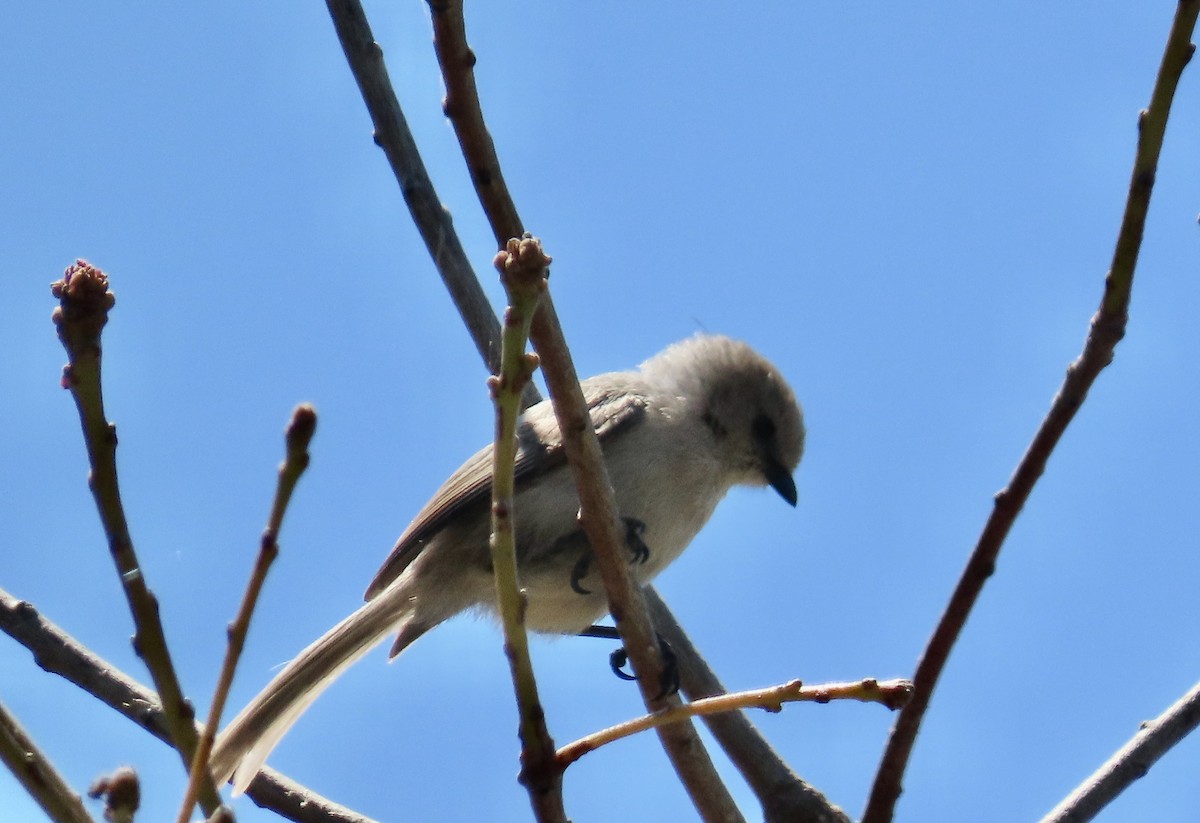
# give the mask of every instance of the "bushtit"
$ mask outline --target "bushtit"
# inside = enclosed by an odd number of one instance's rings
[[[634,371],[607,373],[581,383],[599,439],[630,549],[631,569],[638,581],[646,584],[684,550],[733,485],[771,486],[793,507],[798,499],[792,475],[801,457],[805,433],[801,412],[791,390],[776,369],[747,345],[721,336],[698,335],[669,347]],[[218,783],[232,777],[239,792],[248,784],[279,740],[314,699],[351,664],[393,633],[392,659],[431,628],[467,609],[496,609],[489,547],[492,446],[486,446],[455,471],[409,525],[365,593],[367,602],[298,654],[220,734],[209,764]],[[577,520],[579,501],[549,401],[528,408],[519,426],[514,519],[521,584],[527,595],[526,626],[538,632],[577,634],[608,611],[602,587],[590,564],[591,550]]]

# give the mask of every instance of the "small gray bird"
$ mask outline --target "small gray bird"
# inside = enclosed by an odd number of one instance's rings
[[[801,458],[805,434],[801,411],[789,386],[770,363],[745,344],[722,336],[698,335],[669,347],[634,371],[603,374],[583,381],[582,387],[600,442],[631,552],[632,572],[641,583],[649,582],[687,547],[731,487],[736,485],[771,486],[793,507],[798,498],[792,475]],[[245,789],[270,752],[300,715],[345,669],[393,633],[392,658],[426,632],[465,609],[496,609],[489,546],[492,446],[484,447],[454,472],[410,524],[366,591],[366,603],[298,654],[219,735],[209,765],[218,784],[233,777],[237,792]],[[515,505],[516,547],[522,586],[528,595],[527,627],[538,632],[574,634],[584,631],[608,610],[603,590],[590,565],[591,550],[577,520],[579,502],[551,405],[544,401],[528,409],[519,425]]]

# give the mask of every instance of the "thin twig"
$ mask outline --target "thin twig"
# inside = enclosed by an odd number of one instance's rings
[[[634,582],[621,551],[623,541],[618,524],[619,517],[600,450],[552,300],[547,293],[534,320],[531,333],[564,438],[564,447],[580,497],[580,521],[592,548],[613,616],[649,709],[678,704],[678,698],[660,698],[662,663],[640,587]],[[498,247],[503,247],[509,239],[522,237],[525,231],[505,184],[498,159],[483,117],[473,74],[475,59],[467,43],[461,0],[430,1],[435,44],[447,91],[444,109],[452,124]],[[691,723],[678,723],[658,729],[662,743],[690,797],[706,820],[740,821],[742,817]]]
[[[152,691],[89,650],[53,623],[40,615],[30,603],[18,599],[0,588],[0,629],[31,652],[36,663],[45,671],[61,676],[135,723],[163,742],[172,745],[168,725],[156,695]],[[258,805],[297,823],[376,823],[371,819],[335,803],[265,766],[248,788],[247,795]]]
[[[269,569],[279,553],[278,537],[287,508],[296,485],[310,462],[308,447],[314,434],[317,420],[316,412],[311,405],[301,404],[294,411],[285,434],[285,458],[279,467],[275,494],[267,525],[261,537],[258,555],[235,619],[228,629],[228,645],[210,709],[192,765],[189,780],[176,823],[188,823],[202,777],[208,774],[208,763],[221,717],[244,645],[252,615]]]
[[[1142,725],[1138,733],[1074,791],[1042,819],[1040,823],[1083,823],[1092,819],[1133,782],[1144,776],[1158,759],[1200,725],[1200,684],[1197,684],[1159,717]]]
[[[589,543],[622,643],[635,671],[646,707],[652,712],[679,703],[678,696],[661,697],[661,663],[657,638],[647,612],[642,588],[632,580],[623,550],[624,538],[618,527],[619,518],[599,443],[590,419],[553,304],[548,294],[534,319],[531,333],[563,437],[563,444],[580,500],[580,521]],[[678,723],[656,729],[662,745],[686,791],[704,820],[740,823],[743,818],[692,723]]]
[[[765,823],[850,823],[850,818],[819,791],[795,774],[743,712],[731,712],[703,717],[705,724],[747,782],[761,805]],[[698,652],[656,591],[651,587],[645,587],[645,596],[656,630],[669,643],[677,658],[683,692],[693,701],[725,693],[726,689]]]
[[[6,708],[0,703],[0,759],[45,812],[49,818],[57,823],[93,823],[92,819],[85,810],[81,798],[68,784]]]
[[[558,757],[564,766],[607,744],[647,730],[697,717],[707,717],[754,708],[779,713],[787,702],[810,702],[825,703],[835,700],[852,700],[879,703],[893,709],[900,709],[911,697],[912,683],[903,680],[879,681],[867,679],[862,681],[804,686],[800,680],[766,688],[725,694],[697,700],[627,721],[576,740],[559,750]]]
[[[462,0],[428,0],[434,31],[434,46],[447,91],[442,109],[453,126],[480,203],[492,229],[497,245],[502,249],[508,239],[522,236],[524,228],[515,204],[508,190],[493,142],[485,123],[474,77],[475,56],[467,42]]]
[[[494,259],[509,301],[503,331],[500,372],[488,381],[496,409],[496,429],[493,459],[491,556],[504,637],[504,648],[509,661],[520,718],[519,735],[522,743],[520,780],[527,790],[537,820],[567,823],[562,794],[562,770],[556,758],[554,744],[547,727],[530,656],[525,620],[525,601],[520,584],[514,528],[515,468],[521,393],[537,365],[537,358],[525,352],[530,322],[546,289],[546,275],[550,261],[535,238],[513,239]]]
[[[1006,536],[1044,470],[1049,457],[1102,369],[1112,361],[1116,344],[1125,334],[1132,282],[1170,107],[1178,81],[1194,50],[1190,40],[1200,9],[1200,0],[1183,0],[1178,6],[1151,97],[1150,107],[1139,114],[1139,138],[1126,206],[1100,308],[1093,318],[1082,353],[1071,365],[1049,411],[1005,489],[996,495],[993,510],[943,615],[920,660],[914,678],[916,692],[913,700],[896,720],[880,765],[862,823],[884,823],[891,820],[902,788],[902,778],[923,717],[941,673],[970,612],[992,571]]]
[[[115,457],[117,439],[115,426],[108,422],[104,409],[101,382],[101,333],[116,299],[109,290],[107,275],[81,260],[66,269],[63,279],[52,284],[52,292],[61,302],[52,315],[60,340],[68,353],[68,364],[63,368],[62,387],[69,389],[78,409],[91,468],[88,481],[135,625],[134,649],[147,665],[169,721],[173,744],[188,768],[197,747],[193,707],[184,699],[161,624],[157,600],[149,588],[135,552],[121,500]],[[221,803],[210,778],[203,783],[200,801],[207,815],[212,813]]]

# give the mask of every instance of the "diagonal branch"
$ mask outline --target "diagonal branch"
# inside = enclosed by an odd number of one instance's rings
[[[374,39],[361,4],[356,0],[326,0],[337,35],[373,123],[375,143],[382,149],[396,178],[411,216],[446,287],[490,373],[496,373],[499,366],[500,325],[459,240],[449,212],[439,200],[393,88],[384,62],[382,50]],[[524,398],[524,406],[533,405],[538,399],[536,386],[529,383]]]
[[[35,662],[45,671],[58,675],[87,692],[169,745],[171,740],[167,721],[156,694],[83,646],[53,623],[41,616],[31,603],[16,599],[0,588],[0,629],[33,653]],[[246,792],[256,804],[298,823],[376,823],[371,819],[339,805],[294,782],[269,767],[264,767]]]
[[[1042,819],[1040,823],[1083,823],[1092,819],[1133,782],[1145,775],[1153,764],[1175,745],[1200,725],[1200,684],[1197,684],[1159,717],[1143,725],[1133,738],[1056,807]]]
[[[1181,75],[1195,48],[1190,42],[1200,8],[1200,0],[1180,1],[1154,86],[1149,108],[1140,113],[1138,143],[1126,206],[1100,308],[1093,317],[1083,351],[1071,365],[1047,415],[1007,485],[996,497],[993,510],[913,676],[916,690],[912,703],[898,715],[879,768],[862,823],[882,823],[891,820],[901,791],[902,776],[933,691],[953,647],[994,566],[1003,542],[1042,473],[1050,456],[1102,369],[1112,361],[1115,347],[1125,333],[1133,277],[1172,99]]]
[[[49,818],[57,823],[94,823],[84,807],[81,799],[39,749],[14,717],[0,703],[0,760],[16,777],[18,781],[43,809]]]
[[[493,141],[485,123],[474,75],[475,57],[467,42],[462,0],[428,0],[434,31],[434,45],[446,88],[443,110],[454,129],[480,203],[492,229],[497,245],[502,248],[508,239],[521,237],[524,231],[523,224],[506,184]]]
[[[614,619],[649,709],[679,704],[678,697],[660,698],[662,662],[641,589],[633,579],[622,554],[623,539],[618,525],[619,517],[603,458],[552,299],[547,292],[534,319],[530,335],[540,360],[580,500],[580,521],[591,545]],[[435,46],[447,89],[445,111],[453,126],[479,198],[499,247],[526,232],[505,184],[494,146],[485,124],[473,74],[475,59],[467,43],[461,0],[430,0]],[[706,820],[740,821],[742,817],[691,723],[678,723],[656,729],[664,748],[695,805]]]
[[[235,619],[228,629],[227,651],[221,668],[210,709],[191,768],[191,772],[176,823],[187,823],[192,813],[197,792],[204,775],[208,773],[208,766],[220,720],[244,646],[251,618],[270,567],[279,554],[278,537],[294,489],[310,462],[308,447],[315,432],[317,417],[313,407],[305,402],[295,409],[285,432],[285,459],[278,468],[275,494],[267,525],[261,538],[258,555]]]
[[[651,711],[679,704],[679,697],[660,698],[662,665],[657,639],[646,608],[643,592],[632,578],[622,553],[623,537],[618,528],[618,514],[603,457],[549,293],[545,296],[531,332],[563,436],[563,444],[578,492],[580,504],[580,521],[590,544],[618,632],[638,678],[644,702]],[[700,739],[693,723],[687,722],[657,728],[657,734],[680,779],[701,816],[707,821],[742,821],[742,817]]]
[[[766,823],[850,823],[849,817],[815,788],[795,774],[743,712],[731,712],[705,717],[704,722],[751,788],[761,805]],[[646,588],[646,598],[655,626],[677,655],[683,693],[692,701],[726,693],[724,686],[700,655],[657,592],[651,587]]]
[[[580,504],[580,522],[588,538],[618,632],[638,678],[644,702],[651,711],[680,704],[678,696],[661,697],[662,664],[657,638],[649,617],[641,587],[634,582],[622,553],[623,537],[618,527],[619,517],[603,457],[551,299],[547,294],[534,321],[532,335],[563,436],[563,444],[578,492]],[[720,777],[692,722],[672,724],[655,730],[691,800],[705,820],[742,821],[742,816]]]
[[[461,243],[447,239],[454,235],[449,221],[430,220],[429,212],[433,208],[442,209],[420,163],[416,149],[387,76],[380,49],[374,40],[360,3],[355,0],[326,0],[345,54],[376,126],[376,141],[385,151],[404,192],[406,200],[438,268],[465,319],[467,314],[458,294],[481,289],[467,267],[447,265],[447,249],[461,255]],[[553,306],[547,298],[534,320],[534,341],[545,368],[559,350],[565,353],[565,345],[555,346],[546,342],[547,315],[553,315]],[[467,319],[468,327],[481,352],[493,352],[499,326]],[[498,245],[522,234],[513,209],[510,233],[498,232]],[[719,785],[710,763],[700,771],[711,780],[708,785]],[[416,185],[407,184],[411,170],[419,166],[422,173]],[[657,644],[649,641],[637,645],[651,655],[657,655]],[[682,747],[703,753],[697,737]],[[722,808],[733,813],[727,819],[737,820],[736,809],[730,800]],[[579,384],[573,371],[562,383],[573,382],[576,392]],[[639,672],[650,672],[652,665],[639,666],[636,657],[633,664]],[[548,382],[558,368],[552,366],[545,369]],[[494,368],[494,359],[488,358],[489,367]]]

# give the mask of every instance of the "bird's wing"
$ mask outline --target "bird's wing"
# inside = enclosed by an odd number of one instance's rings
[[[488,445],[469,458],[437,491],[404,532],[366,591],[365,598],[371,599],[388,586],[416,558],[428,541],[452,519],[472,507],[487,505],[491,498],[493,446]],[[646,396],[643,386],[634,374],[629,374],[628,379],[616,380],[617,375],[608,375],[586,381],[582,385],[591,420],[602,445],[609,442],[645,414]],[[563,463],[565,458],[560,430],[549,401],[544,401],[528,409],[518,427],[518,450],[515,463],[515,478],[518,486],[529,483],[536,477]]]

